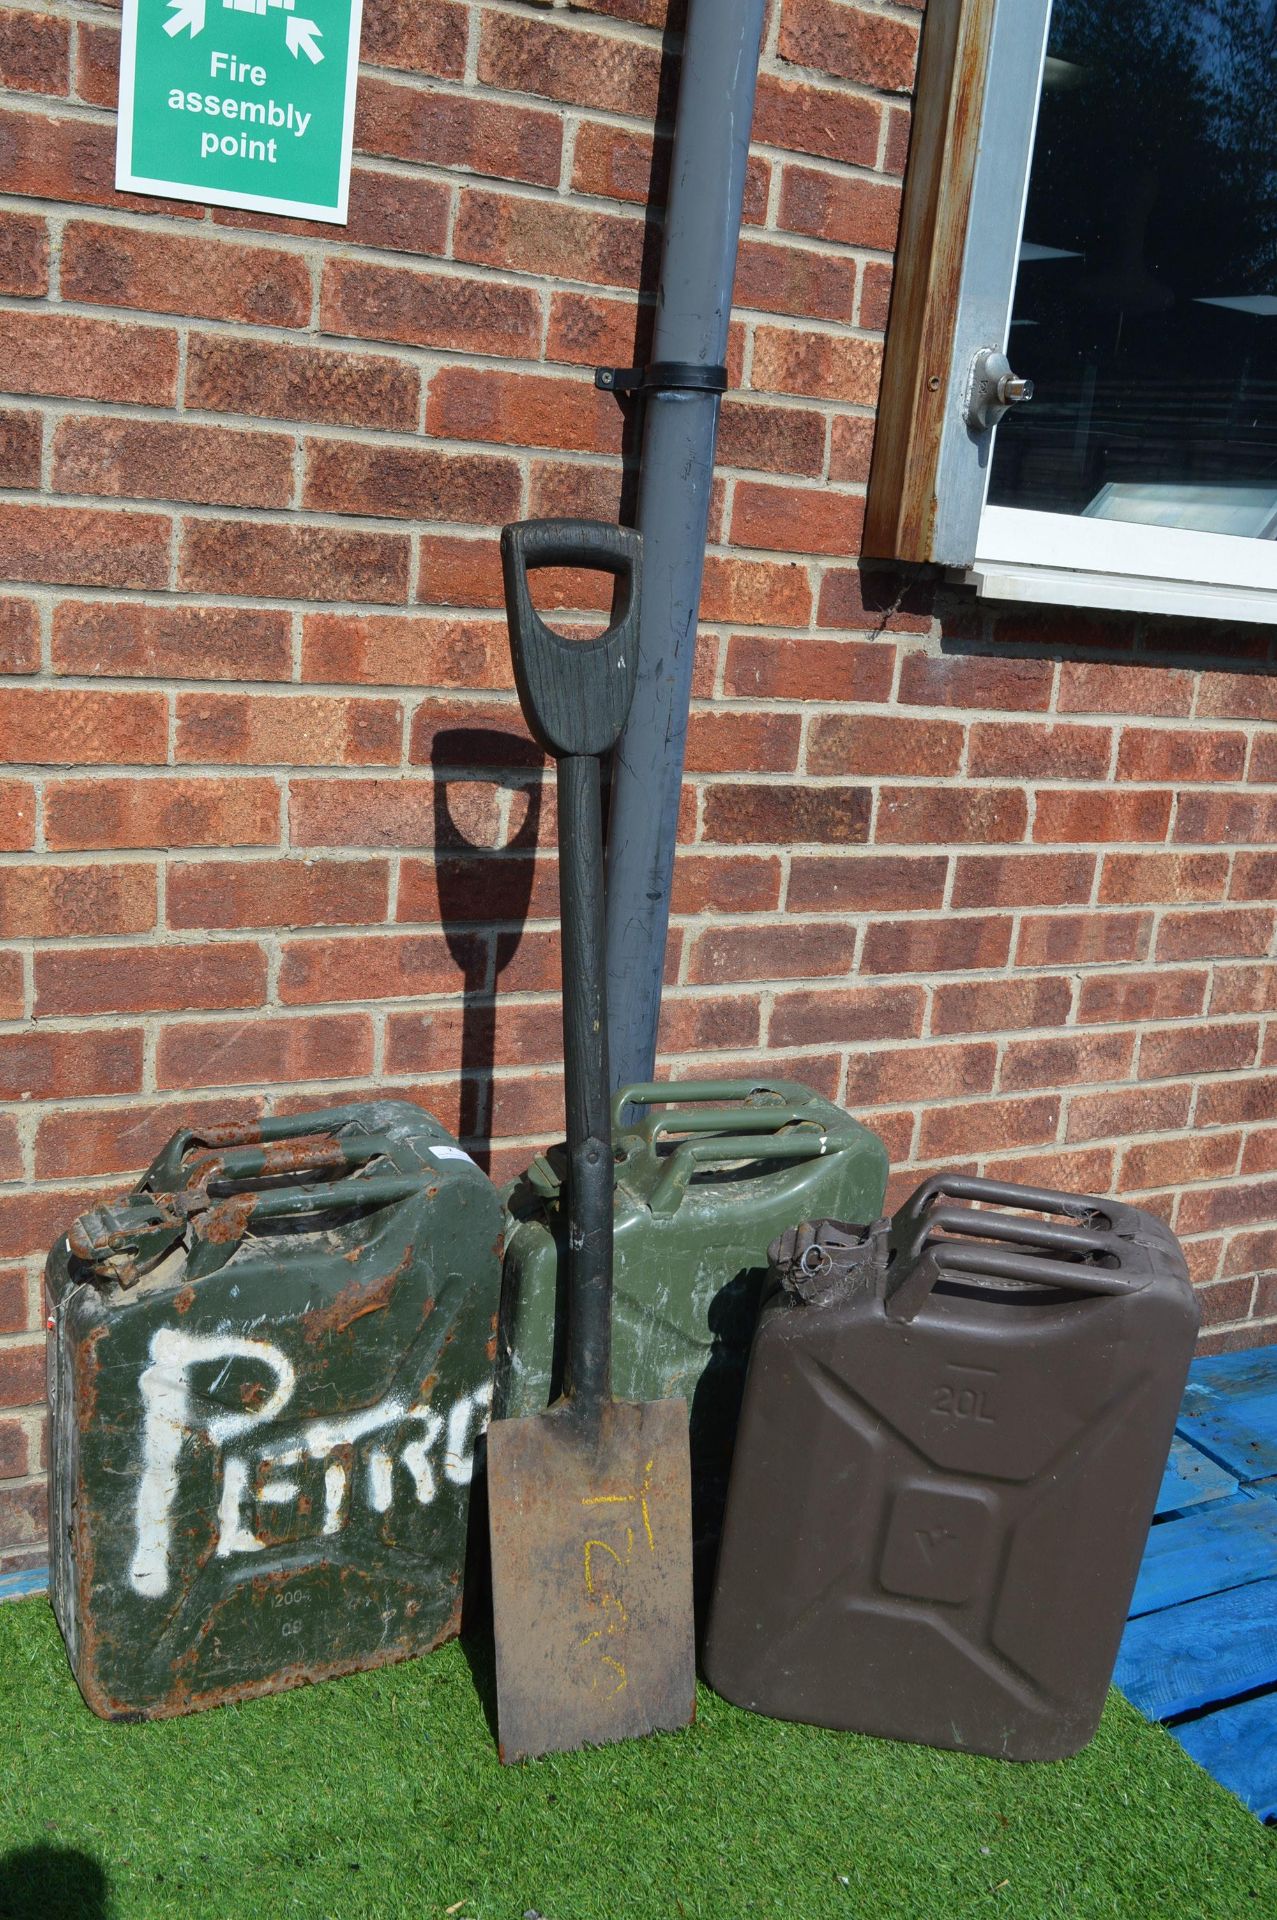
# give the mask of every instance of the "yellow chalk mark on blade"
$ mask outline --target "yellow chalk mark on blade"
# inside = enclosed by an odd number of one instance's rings
[[[655,1552],[655,1543],[651,1520],[651,1511],[648,1496],[650,1491],[655,1458],[648,1460],[644,1466],[644,1479],[641,1487],[637,1493],[628,1495],[612,1495],[582,1496],[581,1505],[589,1507],[612,1505],[630,1504],[637,1500],[640,1504],[644,1528],[650,1552]]]
[[[649,1460],[645,1466],[645,1476],[641,1492],[641,1512],[649,1549],[654,1554],[655,1545],[650,1516],[650,1508],[647,1496],[650,1489],[654,1460]]]
[[[613,1667],[620,1677],[618,1684],[614,1687],[612,1693],[608,1697],[613,1698],[628,1685],[628,1678],[626,1670],[622,1664],[608,1656],[604,1655],[602,1659],[603,1663]]]
[[[610,1555],[620,1568],[624,1565],[620,1557],[609,1544],[600,1540],[587,1540],[584,1544],[584,1573],[587,1592],[593,1597],[595,1592],[592,1561],[593,1557],[592,1550],[597,1548]]]
[[[602,1605],[605,1611],[610,1607],[614,1608],[620,1616],[619,1626],[615,1625],[609,1626],[607,1631],[610,1636],[628,1625],[628,1614],[622,1602],[613,1594],[609,1591],[605,1591],[600,1597]]]
[[[578,1644],[583,1647],[602,1637],[602,1629],[595,1629],[584,1637]]]

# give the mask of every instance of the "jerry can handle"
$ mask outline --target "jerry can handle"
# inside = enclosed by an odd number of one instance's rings
[[[899,1229],[893,1221],[889,1244],[892,1257],[917,1258],[938,1232],[1004,1241],[1064,1255],[1102,1256],[1113,1251],[1111,1234],[1091,1229],[967,1207],[935,1206],[921,1217],[906,1222]]]
[[[245,1234],[269,1220],[283,1220],[336,1211],[377,1208],[422,1195],[423,1185],[419,1178],[381,1176],[340,1181],[326,1187],[235,1193],[207,1205],[197,1218],[186,1269],[187,1281],[203,1280],[232,1260]]]
[[[965,1247],[931,1242],[925,1249],[928,1258],[902,1262],[888,1274],[884,1306],[889,1317],[899,1320],[912,1320],[939,1279],[946,1273],[967,1274],[976,1277],[989,1276],[1093,1296],[1124,1296],[1138,1290],[1137,1284],[1117,1270],[1069,1265],[1060,1261],[988,1247]]]
[[[760,1138],[753,1134],[685,1142],[671,1157],[650,1198],[649,1207],[653,1216],[669,1216],[677,1211],[689,1182],[698,1167],[709,1163],[731,1161],[811,1159],[841,1150],[851,1143],[853,1136],[816,1131],[817,1123],[807,1123],[803,1131]]]
[[[421,1178],[387,1176],[363,1179],[355,1178],[320,1187],[280,1190],[230,1197],[214,1204],[202,1218],[201,1231],[217,1208],[232,1209],[251,1198],[253,1205],[245,1210],[245,1227],[265,1221],[300,1217],[313,1213],[363,1207],[380,1207],[416,1197],[425,1190]]]
[[[338,1139],[338,1129],[350,1121],[350,1108],[331,1108],[296,1116],[280,1115],[178,1130],[156,1156],[140,1183],[143,1189],[170,1187],[184,1178],[186,1159],[193,1149],[217,1150],[254,1147],[295,1140],[316,1143],[319,1136],[330,1136],[335,1150],[345,1150],[346,1143]]]
[[[308,1175],[318,1179],[359,1168],[391,1151],[391,1142],[384,1134],[369,1134],[343,1139],[328,1133],[289,1136],[273,1141],[209,1151],[206,1159],[194,1155],[188,1164],[188,1172],[199,1174],[199,1184],[207,1187],[230,1182]]]
[[[750,1110],[709,1108],[684,1111],[673,1107],[644,1121],[640,1129],[652,1145],[663,1136],[679,1133],[773,1134],[788,1126],[820,1124],[809,1109],[798,1107],[771,1107]]]
[[[507,619],[515,681],[525,719],[538,744],[555,757],[596,757],[612,749],[628,715],[637,671],[642,545],[638,533],[616,525],[583,519],[536,519],[507,525],[500,536]],[[610,573],[618,583],[619,604],[606,631],[591,639],[574,639],[549,627],[533,606],[528,580],[529,572],[545,567],[569,567]]]
[[[989,1211],[975,1212],[968,1208],[935,1207],[908,1252],[920,1252],[925,1244],[937,1244],[933,1236],[938,1233],[965,1235],[983,1240],[1004,1241],[1054,1254],[1084,1258],[1110,1256],[1114,1252],[1111,1236],[1081,1228],[1071,1228],[1036,1219],[1024,1219]]]
[[[1112,1232],[1112,1211],[1098,1198],[1019,1186],[962,1175],[938,1175],[923,1183],[895,1214],[888,1235],[888,1274],[884,1298],[887,1314],[894,1319],[912,1320],[943,1273],[984,1275],[1094,1296],[1127,1295],[1143,1284],[1122,1271],[1120,1239]],[[1050,1212],[1078,1220],[1103,1221],[1103,1227],[1070,1225],[963,1207],[935,1205],[943,1197],[1005,1204],[1031,1213]],[[935,1238],[940,1234],[978,1239],[983,1245],[963,1246],[958,1238]],[[1107,1266],[1081,1264],[1096,1257],[1117,1263]]]
[[[1096,1197],[995,1181],[971,1175],[939,1173],[925,1180],[898,1210],[893,1219],[893,1244],[897,1228],[918,1219],[941,1197],[982,1202],[1042,1213],[1053,1213],[1077,1220],[1100,1220],[1106,1228],[1112,1225],[1110,1203]]]
[[[614,1134],[622,1130],[624,1109],[629,1105],[642,1106],[703,1103],[713,1101],[746,1100],[762,1093],[784,1098],[769,1082],[755,1080],[710,1080],[660,1083],[635,1083],[623,1086],[613,1095],[611,1116]],[[732,1116],[733,1123],[745,1117],[735,1111]]]

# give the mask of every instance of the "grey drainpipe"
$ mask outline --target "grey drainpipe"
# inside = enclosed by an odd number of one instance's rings
[[[614,756],[608,846],[607,985],[612,1086],[650,1080],[655,1056],[697,622],[744,187],[766,0],[689,0],[651,363],[639,385],[645,406],[637,517],[644,542],[644,598],[641,612],[638,681],[632,709]],[[610,370],[600,370],[599,385],[623,385]]]

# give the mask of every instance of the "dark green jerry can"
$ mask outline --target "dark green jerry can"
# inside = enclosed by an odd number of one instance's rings
[[[703,1579],[718,1534],[747,1362],[767,1267],[767,1246],[787,1227],[824,1215],[869,1223],[882,1212],[888,1164],[884,1146],[867,1128],[802,1085],[779,1080],[672,1083],[623,1087],[613,1101],[615,1268],[613,1315],[613,1394],[618,1399],[644,1402],[678,1395],[690,1409],[694,1516],[699,1576]],[[563,1149],[553,1147],[506,1191],[508,1219],[499,1326],[495,1407],[498,1418],[526,1415],[544,1408],[561,1390],[563,1315],[558,1310],[563,1261]],[[648,1107],[645,1118],[624,1124],[626,1106]]]
[[[441,1125],[413,1105],[379,1102],[176,1135],[126,1200],[84,1215],[48,1257],[52,1599],[74,1673],[88,1704],[105,1718],[160,1718],[424,1653],[458,1628],[474,1443],[489,1417],[503,1219],[496,1189]]]

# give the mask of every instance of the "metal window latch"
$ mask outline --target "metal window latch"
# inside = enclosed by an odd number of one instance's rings
[[[987,347],[977,354],[973,363],[965,413],[966,423],[973,432],[988,432],[996,426],[1012,406],[1032,400],[1034,389],[1033,381],[1015,374],[1004,351]]]

